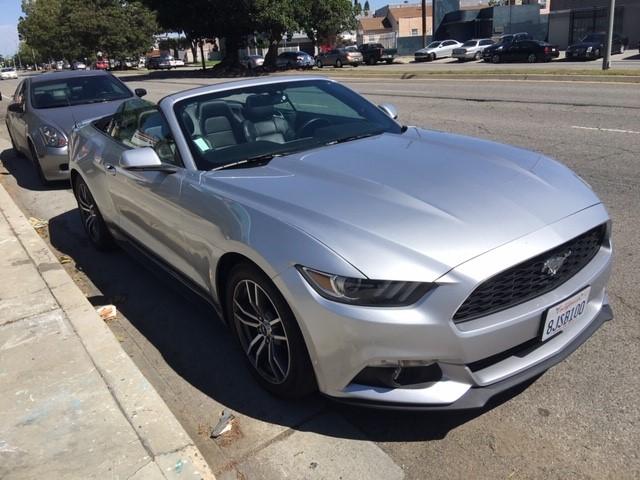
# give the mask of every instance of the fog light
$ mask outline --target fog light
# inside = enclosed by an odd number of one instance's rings
[[[442,372],[437,363],[432,363],[428,365],[411,366],[410,362],[401,362],[400,365],[385,367],[365,367],[352,381],[352,383],[368,386],[387,388],[396,388],[438,381],[442,379]]]

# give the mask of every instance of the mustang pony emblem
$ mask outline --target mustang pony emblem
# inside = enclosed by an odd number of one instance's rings
[[[573,253],[569,250],[561,255],[549,258],[544,263],[542,269],[542,273],[546,273],[551,276],[555,276],[564,263],[567,258]]]

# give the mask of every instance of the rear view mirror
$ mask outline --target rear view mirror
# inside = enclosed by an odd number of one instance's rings
[[[136,96],[141,98],[147,95],[147,90],[143,88],[136,88],[134,91],[134,92]]]
[[[391,118],[395,120],[398,118],[398,112],[395,106],[391,104],[387,103],[385,103],[380,105],[379,104],[379,108],[386,114]]]
[[[178,170],[174,167],[169,165],[163,164],[155,150],[150,147],[143,147],[127,150],[123,153],[120,160],[120,165],[123,169],[135,171],[155,171],[167,173],[174,173]]]
[[[8,111],[16,113],[24,113],[24,108],[22,104],[18,103],[11,103],[7,108]]]

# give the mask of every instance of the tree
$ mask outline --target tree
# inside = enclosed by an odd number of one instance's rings
[[[263,33],[269,41],[269,45],[267,54],[265,58],[265,64],[274,66],[276,61],[278,45],[285,35],[291,35],[299,29],[300,7],[302,2],[295,0],[252,0],[250,15],[257,31]]]
[[[316,45],[320,42],[328,42],[336,36],[341,33],[349,30],[353,30],[356,26],[355,12],[351,4],[350,0],[324,0],[320,2],[316,0],[301,0],[302,12],[300,21],[300,25],[313,44]]]
[[[370,5],[368,0],[366,0],[364,6],[363,10],[365,15],[368,16],[370,11]]]
[[[50,59],[63,59],[94,58],[98,51],[103,52],[107,57],[121,60],[139,55],[149,49],[153,43],[153,36],[157,30],[155,15],[138,1],[110,0],[60,0],[34,1],[24,0],[22,6],[25,16],[19,19],[18,30],[23,39],[44,57]]]
[[[362,6],[359,1],[360,0],[354,0],[354,5],[353,7],[354,15],[358,16],[362,14]]]

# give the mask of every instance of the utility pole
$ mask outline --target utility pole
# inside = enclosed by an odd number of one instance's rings
[[[437,9],[436,5],[438,1],[439,0],[432,0],[432,40],[435,40],[436,33],[438,26],[436,23],[437,13]]]
[[[602,69],[606,70],[610,69],[613,33],[615,16],[615,0],[610,0],[609,18],[606,44],[605,49],[605,54],[603,58],[603,62]]]
[[[427,45],[427,23],[426,21],[427,17],[426,4],[426,0],[422,0],[422,45],[424,49]]]

